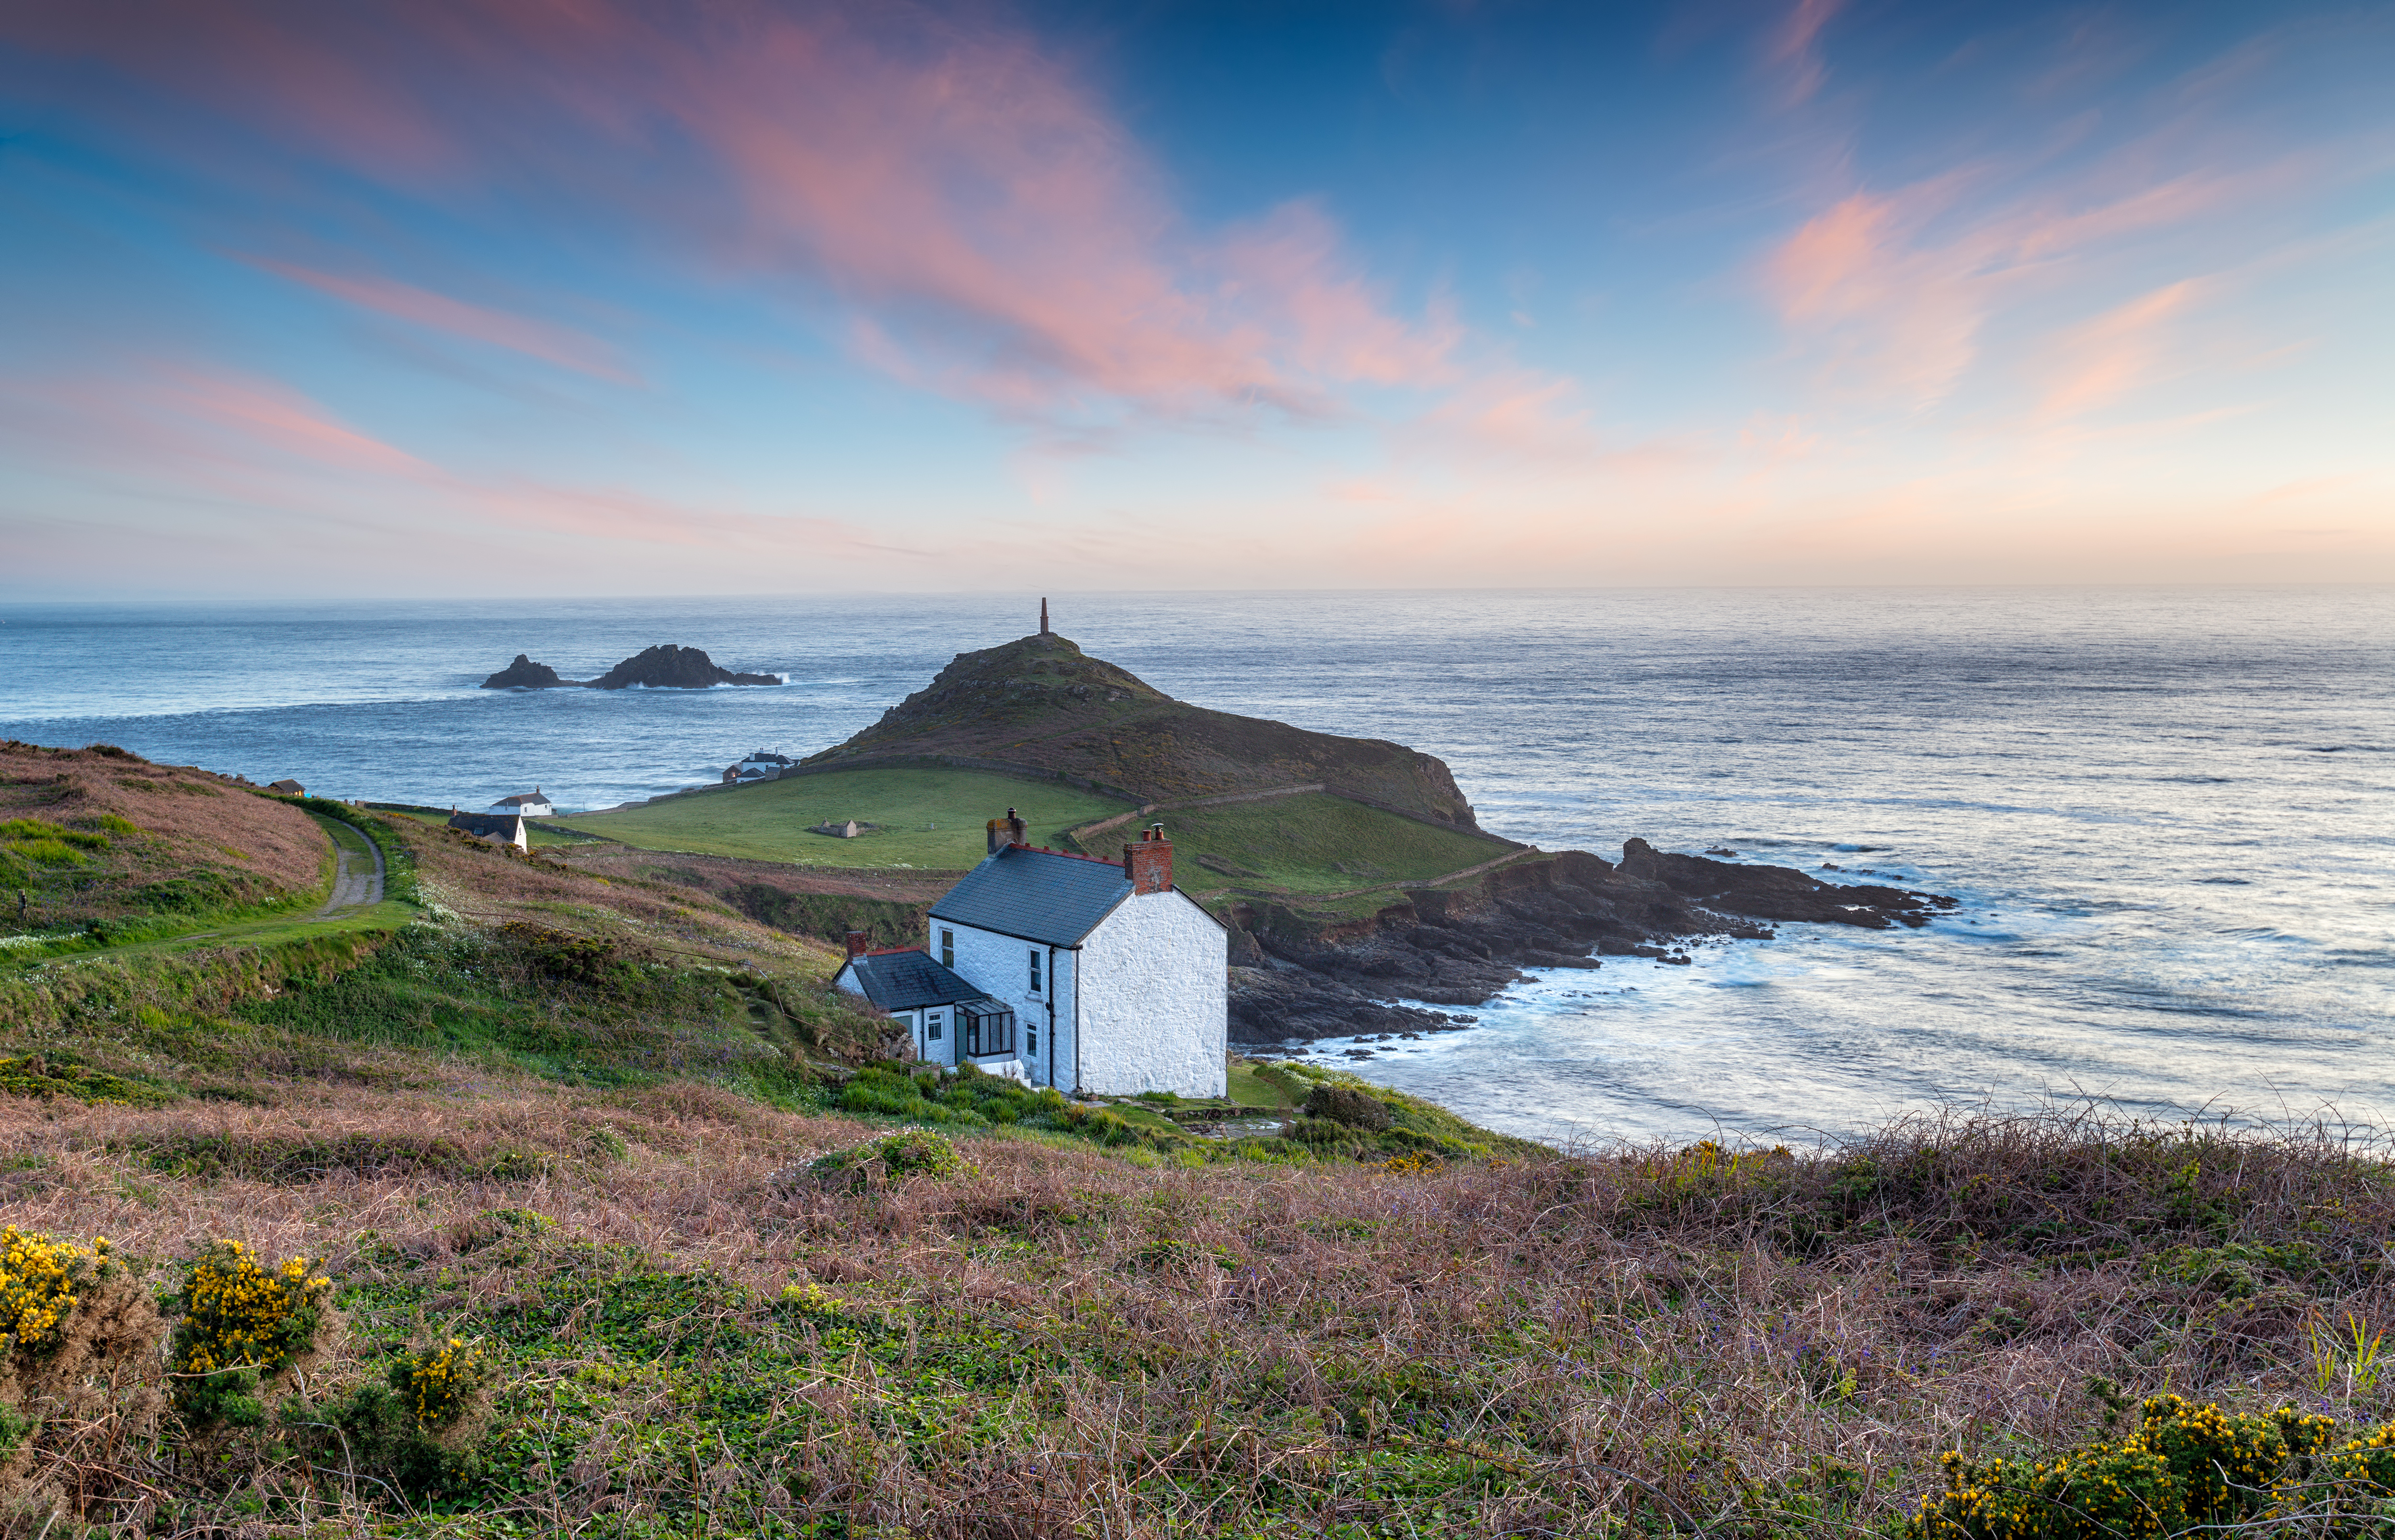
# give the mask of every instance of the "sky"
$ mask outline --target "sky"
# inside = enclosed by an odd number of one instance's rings
[[[1654,5],[1161,0],[806,6],[748,0],[18,0],[0,13],[0,596],[39,598],[639,595],[957,590],[2395,581],[2395,5],[1718,0]]]

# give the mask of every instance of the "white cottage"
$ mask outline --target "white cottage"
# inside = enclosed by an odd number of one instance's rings
[[[556,809],[537,785],[533,793],[515,795],[501,798],[487,810],[494,814],[512,814],[524,817],[542,817],[554,815]]]
[[[870,954],[852,936],[852,956],[836,980],[911,1025],[920,1059],[950,1067],[969,1060],[987,1071],[1068,1092],[1122,1096],[1158,1089],[1194,1097],[1220,1097],[1227,1089],[1227,931],[1172,882],[1172,849],[1159,823],[1144,831],[1118,862],[1027,846],[1024,823],[1012,810],[989,823],[989,855],[933,906],[928,949]]]

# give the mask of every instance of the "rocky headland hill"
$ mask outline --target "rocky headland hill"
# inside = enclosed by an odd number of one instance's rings
[[[733,672],[715,665],[704,650],[663,643],[624,660],[598,678],[588,680],[562,679],[552,666],[530,660],[527,654],[519,653],[509,666],[487,677],[481,689],[587,688],[615,690],[633,687],[687,689],[707,689],[717,685],[776,686],[784,682],[777,675]]]
[[[1193,862],[1179,878],[1233,928],[1232,1037],[1246,1043],[1450,1028],[1456,1018],[1396,1001],[1469,1007],[1484,1004],[1535,967],[1596,968],[1608,954],[1687,962],[1685,943],[1697,939],[1766,940],[1776,922],[1835,923],[1865,928],[1920,928],[1954,900],[1890,887],[1832,884],[1793,869],[1659,851],[1643,839],[1629,839],[1619,862],[1584,851],[1543,852],[1485,836],[1488,854],[1468,874],[1326,897],[1232,878],[1223,886]],[[1337,736],[1183,703],[1060,636],[1044,633],[958,657],[929,684],[846,742],[803,761],[801,773],[909,763],[1000,769],[1065,779],[1164,808],[1220,796],[1309,786],[1411,820],[1479,834],[1473,811],[1448,766],[1436,757],[1393,742]],[[1365,847],[1347,852],[1357,870],[1370,870],[1380,851]],[[1296,801],[1262,804],[1300,816]]]
[[[1117,665],[1091,657],[1063,636],[1041,632],[1001,646],[959,655],[924,688],[891,709],[873,726],[802,762],[814,770],[908,763],[986,764],[1048,773],[1149,803],[1305,784],[1442,825],[1475,830],[1474,812],[1441,759],[1394,743],[1328,734],[1179,702]]]

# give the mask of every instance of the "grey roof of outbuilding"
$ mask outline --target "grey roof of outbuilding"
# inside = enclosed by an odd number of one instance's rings
[[[1134,889],[1118,864],[1017,846],[1004,848],[971,871],[931,908],[933,917],[1050,945],[1078,946]]]
[[[860,988],[868,1000],[887,1011],[901,1011],[969,1000],[981,996],[982,991],[919,949],[913,951],[869,954],[852,958],[847,967],[854,972]]]

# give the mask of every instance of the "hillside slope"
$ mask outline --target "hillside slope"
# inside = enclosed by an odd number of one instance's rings
[[[1489,1137],[1425,1104],[1314,1066],[1237,1064],[1236,1107],[1139,1100],[1100,1110],[972,1075],[935,1081],[874,1063],[887,1020],[823,987],[832,951],[757,925],[688,888],[523,857],[404,819],[344,809],[377,844],[410,916],[378,929],[162,956],[132,948],[0,966],[0,1203],[7,1205],[11,1335],[0,1337],[0,1533],[342,1535],[1165,1536],[1895,1536],[1941,1482],[1941,1451],[2049,1460],[2165,1389],[2266,1415],[2287,1401],[2394,1451],[2395,1377],[2376,1375],[2370,1334],[2390,1320],[2395,1166],[2339,1137],[2006,1119],[1925,1119],[1825,1150],[1620,1149],[1570,1157]],[[2254,1480],[2284,1533],[2383,1534],[2393,1460],[2334,1489]],[[238,826],[300,833],[292,803],[165,792],[222,813],[179,826],[187,847]],[[1723,892],[1721,873],[1637,852],[1643,896]],[[1526,914],[1542,879],[1614,892],[1607,871],[1558,857],[1496,887]],[[285,1344],[286,1359],[216,1371],[170,1355],[211,1340]],[[198,1306],[201,1269],[232,1257],[258,1269],[243,1294]],[[1424,933],[1458,920],[1429,889],[1409,900]],[[330,1310],[280,1310],[284,1280]],[[2255,1426],[2182,1417],[2168,1436]]]
[[[301,809],[196,770],[153,764],[114,747],[51,748],[12,741],[0,743],[0,935],[102,923],[136,915],[199,915],[299,900],[322,890],[330,868],[327,837]]]
[[[1159,801],[1307,783],[1446,824],[1476,829],[1472,810],[1443,760],[1394,743],[1338,736],[1180,703],[1112,664],[1089,657],[1064,637],[1042,633],[984,651],[959,654],[926,687],[893,708],[875,725],[803,762],[816,769],[913,758],[1010,764],[1073,778],[1145,801]]]

